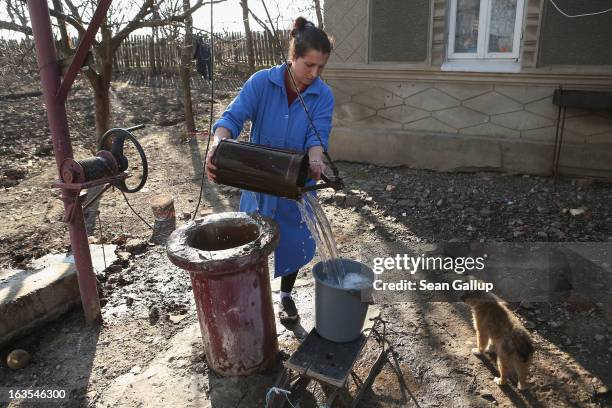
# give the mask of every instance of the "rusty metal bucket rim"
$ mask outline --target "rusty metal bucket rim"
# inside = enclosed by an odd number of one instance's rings
[[[274,220],[259,214],[249,214],[242,212],[223,212],[196,219],[174,231],[167,240],[167,254],[171,262],[175,265],[192,273],[205,273],[212,277],[233,273],[238,268],[242,268],[247,264],[258,262],[264,257],[267,263],[267,257],[279,243],[279,229],[277,224]],[[239,220],[258,227],[259,233],[257,238],[243,245],[227,249],[212,251],[201,250],[187,244],[192,233],[207,225],[230,220]]]

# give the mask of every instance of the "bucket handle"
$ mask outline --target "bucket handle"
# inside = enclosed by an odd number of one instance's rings
[[[317,190],[325,188],[331,188],[337,191],[343,189],[344,185],[343,180],[339,177],[333,180],[329,179],[325,174],[321,174],[321,179],[325,182],[323,183],[315,184],[307,187],[303,187],[299,189],[301,193]]]

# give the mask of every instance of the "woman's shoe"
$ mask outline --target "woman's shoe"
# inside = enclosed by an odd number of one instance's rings
[[[284,324],[288,323],[292,323],[296,321],[299,317],[297,309],[293,300],[291,297],[283,297],[279,306],[279,316],[280,322]]]

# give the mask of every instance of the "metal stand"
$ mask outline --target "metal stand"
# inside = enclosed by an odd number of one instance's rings
[[[62,81],[60,67],[55,50],[51,20],[47,1],[27,0],[35,46],[42,87],[58,174],[61,180],[61,166],[64,160],[74,157],[69,135],[65,102],[69,91],[91,48],[98,30],[103,22],[112,0],[100,0],[93,16],[80,42],[71,64]],[[62,187],[62,196],[64,201],[66,217],[70,218],[69,229],[70,239],[76,265],[80,295],[87,324],[93,324],[101,320],[100,304],[83,215],[80,205],[73,205],[79,200],[77,191]]]
[[[392,347],[386,337],[385,322],[378,316],[366,323],[369,327],[364,328],[363,332],[357,340],[349,343],[335,343],[323,338],[313,329],[295,352],[284,365],[275,387],[287,391],[294,395],[305,389],[312,380],[318,381],[327,397],[324,407],[331,408],[336,401],[343,407],[356,407],[383,367],[387,363],[393,364],[388,356],[392,351]],[[365,345],[370,338],[374,339],[380,348],[378,355],[367,377],[363,381],[352,368],[358,360]],[[270,402],[269,407],[280,408],[285,407],[287,400],[286,395],[275,395]],[[349,376],[357,387],[357,392],[352,399],[349,392]]]

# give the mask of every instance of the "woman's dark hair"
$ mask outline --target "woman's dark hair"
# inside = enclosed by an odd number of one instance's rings
[[[290,34],[291,37],[289,49],[289,58],[294,59],[294,58],[303,57],[309,50],[313,49],[321,52],[324,54],[331,54],[332,46],[330,39],[325,31],[317,27],[311,22],[302,17],[299,17],[295,20],[293,28]]]

